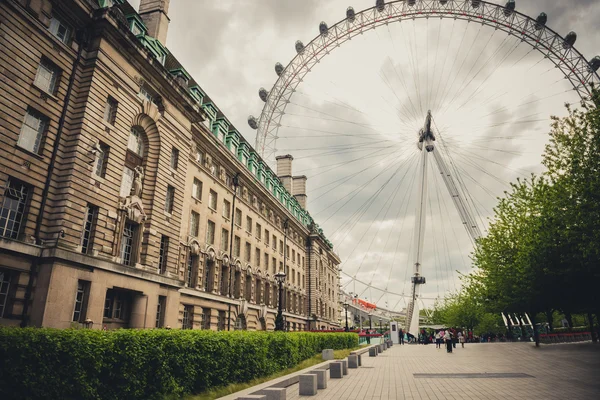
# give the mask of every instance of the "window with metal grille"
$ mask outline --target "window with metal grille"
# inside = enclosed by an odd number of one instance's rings
[[[169,243],[169,239],[167,236],[163,235],[162,234],[161,239],[159,253],[159,264],[158,262],[159,269],[159,273],[162,274],[166,273],[167,267],[167,260]]]
[[[142,131],[139,127],[132,127],[130,131],[128,142],[128,149],[140,157],[143,157],[143,153],[144,145],[143,137],[144,135]]]
[[[184,308],[182,322],[182,329],[193,329],[193,319],[194,307],[191,305],[185,305]]]
[[[198,237],[199,231],[200,216],[197,212],[193,211],[191,212],[190,223],[190,230],[189,234],[194,237]]]
[[[195,268],[194,268],[197,261],[197,260],[196,256],[190,255],[188,262],[186,274],[186,286],[189,287],[195,287]]]
[[[92,247],[94,234],[98,211],[98,207],[88,203],[86,207],[84,218],[84,222],[81,246],[82,246],[81,251],[83,254],[87,254]]]
[[[270,233],[266,228],[265,230],[265,245],[268,246],[270,245]]]
[[[43,58],[39,64],[38,68],[34,82],[34,85],[45,92],[51,94],[55,93],[59,75],[60,75],[60,69],[48,60]]]
[[[169,185],[168,185],[166,193],[165,208],[165,212],[169,213],[167,214],[172,214],[174,204],[175,188]]]
[[[222,216],[227,219],[231,218],[230,217],[231,209],[231,204],[228,200],[224,200],[223,205]]]
[[[9,293],[10,285],[10,272],[5,270],[0,270],[0,318],[3,318],[6,310],[7,310]]]
[[[136,227],[133,223],[128,222],[125,225],[123,232],[121,247],[121,257],[123,264],[127,265],[131,265],[133,256],[132,258],[133,245]]]
[[[248,264],[251,260],[251,244],[247,242],[245,244],[245,259]]]
[[[192,190],[192,197],[197,198],[195,199],[201,200],[202,198],[202,182],[196,178],[194,178]]]
[[[121,291],[112,289],[108,289],[106,293],[104,312],[104,318],[111,319],[128,320],[129,316],[129,312],[131,303],[131,296],[129,292],[125,291]]]
[[[259,248],[255,249],[255,261],[256,267],[260,267],[261,265],[261,253]],[[268,259],[267,260],[268,262]]]
[[[252,234],[253,224],[253,222],[251,217],[247,216],[246,221],[246,231],[250,234]]]
[[[242,219],[242,212],[240,209],[236,208],[235,211],[235,221],[234,221],[236,226],[241,227]]]
[[[234,238],[234,256],[236,257],[240,257],[241,245],[241,241],[240,237],[236,236]]]
[[[96,156],[94,172],[96,176],[103,178],[105,177],[106,170],[106,166],[108,159],[109,147],[105,144],[100,142],[96,149]]]
[[[203,314],[202,329],[209,330],[211,326],[211,309],[207,308],[204,308],[203,310]]]
[[[79,280],[76,293],[73,317],[73,322],[84,322],[86,317],[87,299],[88,294],[89,290],[89,281]]]
[[[173,147],[171,155],[170,165],[172,169],[177,170],[178,166],[179,154],[179,150]]]
[[[208,207],[215,211],[216,211],[217,207],[217,204],[218,196],[216,192],[212,190],[210,190],[209,193],[209,202]]]
[[[108,123],[112,125],[114,125],[116,121],[116,116],[118,107],[118,103],[113,97],[109,96],[108,97],[105,106],[104,116],[104,120]]]
[[[0,210],[0,236],[15,239],[18,237],[22,223],[25,208],[29,192],[29,187],[19,182],[9,178],[4,191],[4,196]]]
[[[226,319],[226,315],[225,311],[221,311],[221,309],[218,313],[218,331],[225,330]]]
[[[280,254],[283,254],[284,247],[283,246],[283,242],[281,239],[279,242],[279,250]]]
[[[40,113],[28,107],[24,120],[17,144],[19,147],[37,154],[40,149],[40,145],[45,131],[48,124],[48,119]]]
[[[160,328],[164,326],[164,319],[166,307],[166,296],[158,296],[157,310],[156,317],[155,326],[156,328]]]
[[[256,233],[256,237],[259,241],[260,240],[262,239],[262,228],[260,224],[256,223],[256,227],[255,231]]]
[[[229,231],[223,228],[222,230],[221,241],[221,249],[224,251],[229,251]]]
[[[206,243],[210,245],[214,245],[215,239],[215,223],[209,220],[207,223]]]
[[[71,38],[71,34],[72,30],[71,27],[55,16],[53,16],[51,20],[49,29],[52,34],[65,44],[69,44]]]

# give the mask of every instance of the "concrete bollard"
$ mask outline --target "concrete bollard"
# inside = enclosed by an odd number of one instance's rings
[[[373,347],[369,348],[369,356],[372,357],[376,357],[378,355],[378,351],[376,347]]]
[[[267,400],[267,399],[266,395],[244,395],[246,396],[239,397],[235,400]]]
[[[299,375],[299,394],[302,396],[312,396],[317,394],[317,376],[313,374],[306,374],[302,375]]]
[[[348,356],[348,368],[349,368],[353,369],[358,368],[358,356],[356,355],[352,355]]]
[[[358,356],[358,365],[359,367],[362,366],[362,355],[358,355],[357,358]]]
[[[384,345],[380,344],[378,346],[379,353],[382,353],[384,351],[383,346]]]
[[[310,374],[315,374],[317,377],[317,388],[320,389],[326,389],[327,387],[327,370],[316,369],[307,373]]]
[[[286,388],[266,388],[261,390],[254,393],[254,394],[259,395],[264,395],[266,396],[266,400],[286,400]]]
[[[338,379],[343,378],[343,370],[342,363],[337,361],[336,362],[332,362],[329,364],[330,368],[330,378],[333,379]]]
[[[333,360],[334,358],[334,350],[332,349],[326,349],[322,350],[322,357],[324,361]]]
[[[347,360],[341,360],[341,362],[343,370],[343,375],[347,375],[348,373],[348,364]]]
[[[383,352],[384,351],[388,350],[387,349],[387,344],[384,342],[382,345]]]

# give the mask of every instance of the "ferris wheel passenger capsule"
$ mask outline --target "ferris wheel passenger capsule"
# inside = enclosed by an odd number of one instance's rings
[[[261,87],[259,90],[259,95],[260,99],[264,102],[266,102],[268,97],[268,93],[267,90]]]
[[[349,21],[353,22],[355,19],[355,10],[352,8],[354,7],[348,7],[346,11],[346,16]]]
[[[511,15],[514,11],[516,7],[516,4],[515,0],[510,0],[506,3],[504,13],[507,17]]]
[[[322,36],[326,36],[328,33],[328,28],[327,24],[323,21],[319,24],[319,31]]]
[[[442,5],[446,5],[446,4],[448,0],[440,0],[440,4]]]
[[[251,115],[248,118],[248,123],[251,128],[255,130],[258,129],[258,123],[255,117]]]
[[[537,17],[536,22],[536,28],[537,30],[541,30],[546,24],[548,19],[548,17],[546,13],[543,12]]]
[[[416,2],[416,0],[407,0],[409,6],[414,6]]]
[[[563,43],[563,47],[566,49],[572,47],[575,43],[577,39],[577,35],[574,31],[570,31],[565,38],[565,42]]]
[[[303,43],[299,40],[297,40],[295,44],[295,48],[298,54],[302,53],[304,51],[304,47]]]
[[[474,9],[475,7],[475,9],[479,7],[481,3],[481,0],[472,0],[471,4]]]
[[[278,76],[280,76],[282,73],[284,69],[283,65],[281,63],[277,62],[275,65],[275,71]]]
[[[593,72],[597,72],[600,68],[600,56],[596,56],[589,62],[591,69]]]
[[[376,7],[379,12],[383,12],[385,7],[385,0],[376,0]]]

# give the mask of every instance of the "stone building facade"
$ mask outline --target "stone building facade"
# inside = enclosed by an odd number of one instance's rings
[[[197,329],[273,329],[279,295],[274,276],[278,271],[286,271],[283,308],[289,330],[338,328],[339,258],[306,209],[306,177],[292,175],[292,156],[278,157],[278,172],[272,171],[165,46],[168,27],[168,0],[142,0],[139,14],[124,0],[0,0],[0,273],[0,325],[42,326],[61,328],[83,325],[96,329],[167,327]]]

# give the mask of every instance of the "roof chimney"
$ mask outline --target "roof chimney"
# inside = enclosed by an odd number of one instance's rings
[[[292,178],[293,184],[293,195],[298,201],[300,205],[303,209],[307,209],[307,202],[306,187],[307,177],[304,175],[300,176],[295,176]]]
[[[291,194],[293,194],[292,181],[292,166],[293,156],[289,155],[276,156],[277,168],[277,176],[281,181],[285,189]]]
[[[153,37],[161,42],[161,44],[166,45],[167,34],[169,21],[168,15],[168,9],[170,0],[140,0],[139,14],[148,30],[148,35]]]

